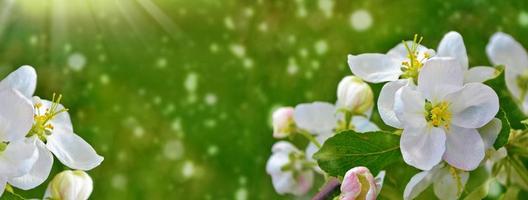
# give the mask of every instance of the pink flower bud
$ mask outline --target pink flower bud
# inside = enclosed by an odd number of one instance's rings
[[[356,167],[351,169],[346,173],[341,186],[341,191],[340,200],[354,200],[356,199],[361,200],[365,199],[366,200],[375,200],[377,196],[377,186],[374,178],[368,168],[364,167]]]
[[[274,130],[273,135],[276,138],[284,138],[288,136],[294,131],[295,127],[293,117],[294,109],[291,107],[284,107],[277,109],[273,114],[272,118],[273,130]]]

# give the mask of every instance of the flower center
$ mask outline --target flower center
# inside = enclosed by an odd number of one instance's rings
[[[401,78],[412,78],[416,84],[420,69],[421,69],[425,60],[431,57],[427,52],[423,52],[423,58],[419,60],[419,53],[418,48],[420,44],[423,39],[423,37],[418,38],[418,34],[415,34],[413,41],[410,47],[409,46],[404,40],[403,43],[407,51],[407,58],[410,60],[402,62],[402,66],[401,69],[403,73]]]
[[[449,104],[446,102],[442,102],[435,105],[434,104],[433,106],[431,102],[426,102],[425,108],[426,110],[426,117],[427,121],[431,123],[432,126],[438,127],[443,125],[445,128],[449,128],[449,124],[451,119],[451,114],[449,110]]]
[[[68,109],[63,108],[59,109],[60,102],[62,98],[62,95],[58,95],[58,97],[53,93],[52,103],[50,107],[45,109],[44,113],[40,112],[43,105],[41,101],[38,99],[34,105],[35,112],[34,117],[34,123],[32,127],[27,136],[28,138],[36,134],[40,140],[45,141],[47,136],[51,135],[54,128],[54,126],[50,123],[52,119],[62,112],[67,112]]]

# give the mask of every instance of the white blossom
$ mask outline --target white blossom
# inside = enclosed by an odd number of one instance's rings
[[[429,170],[443,159],[448,163],[456,168],[469,171],[475,169],[483,159],[485,150],[483,141],[477,130],[492,120],[498,111],[499,107],[498,96],[491,88],[481,83],[471,83],[463,84],[463,72],[456,59],[450,58],[438,58],[429,59],[424,66],[419,75],[417,86],[410,85],[402,87],[397,91],[394,104],[396,116],[403,126],[403,131],[400,143],[402,154],[406,163],[423,170]]]
[[[364,82],[359,78],[354,76],[347,76],[341,80],[338,85],[337,96],[337,101],[336,105],[338,109],[344,110],[353,114],[359,114],[364,113],[372,109],[373,105],[373,94],[372,90],[368,84]]]
[[[305,194],[309,191],[313,184],[313,170],[312,172],[313,163],[306,160],[304,154],[289,142],[281,141],[273,145],[272,150],[272,154],[268,161],[267,160],[266,169],[267,173],[271,176],[273,185],[277,193],[282,194],[291,194],[296,196],[300,196]]]
[[[24,101],[29,104],[29,109],[31,112],[31,116],[29,125],[25,124],[24,132],[20,133],[19,137],[24,138],[25,142],[31,144],[37,152],[37,159],[35,163],[28,172],[8,179],[9,183],[14,186],[25,190],[33,188],[39,185],[45,181],[49,175],[53,162],[53,154],[65,165],[72,169],[89,170],[99,165],[103,160],[87,142],[73,132],[73,127],[67,110],[60,103],[60,96],[51,101],[43,100],[37,97],[32,97],[35,89],[37,78],[35,70],[29,66],[23,66],[10,74],[10,75],[0,83],[0,88],[13,88],[23,94]]]
[[[486,52],[492,64],[497,65],[503,65],[505,68],[505,79],[506,85],[511,94],[517,100],[525,114],[528,114],[528,97],[527,99],[528,91],[528,54],[523,46],[511,36],[502,32],[498,32],[491,37],[490,41],[486,47]]]
[[[87,200],[92,192],[93,188],[93,182],[91,178],[88,174],[83,171],[75,170],[77,171],[65,170],[55,176],[49,184],[46,190],[44,197],[45,199],[48,198],[56,200]]]

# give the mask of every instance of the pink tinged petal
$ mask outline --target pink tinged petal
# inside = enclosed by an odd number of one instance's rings
[[[0,90],[11,88],[17,90],[27,98],[31,98],[33,95],[36,88],[37,79],[37,75],[35,70],[32,66],[24,65],[8,75],[5,79],[0,82]]]
[[[7,147],[0,155],[0,177],[16,177],[21,176],[29,172],[38,158],[38,152],[34,144],[29,141],[23,140],[19,140],[14,142],[10,142]]]
[[[398,90],[396,96],[399,96],[401,98],[395,98],[394,108],[397,117],[402,123],[404,127],[418,127],[423,126],[427,123],[425,117],[425,99],[417,90],[413,90],[410,86],[406,86]]]
[[[473,67],[464,73],[464,83],[479,82],[484,82],[491,79],[496,78],[499,74],[500,76],[500,71],[496,68],[492,67],[478,66],[477,67]]]
[[[429,127],[425,126],[419,127],[405,128],[402,134],[400,141],[400,145],[403,158],[406,163],[419,169],[424,170],[429,170],[440,162],[444,153],[446,149],[445,145],[446,139],[446,135],[443,129],[434,127]]]
[[[293,131],[291,125],[292,127],[293,121],[293,115],[294,109],[291,107],[283,107],[274,111],[272,118],[273,132],[273,136],[276,138],[284,138],[290,135],[291,131]]]
[[[70,133],[58,134],[55,133],[47,137],[47,142],[46,146],[63,164],[73,169],[83,170],[87,171],[92,169],[98,166],[104,159],[103,157],[99,156],[93,148],[85,141],[80,137],[74,133]]]
[[[480,128],[486,124],[495,117],[499,109],[499,100],[497,95],[493,89],[488,86],[481,83],[467,83],[462,89],[447,96],[446,98],[449,103],[449,107],[452,117],[452,123],[458,126],[469,128]]]
[[[434,178],[435,173],[435,169],[430,171],[425,171],[418,173],[412,177],[408,183],[407,184],[404,191],[404,200],[410,200],[414,199],[429,187],[432,183]]]
[[[484,126],[478,129],[478,131],[480,134],[482,138],[484,145],[484,149],[488,149],[493,148],[493,144],[494,144],[500,132],[502,127],[502,123],[500,119],[496,118],[494,118],[488,123]]]
[[[450,57],[455,58],[461,67],[462,71],[466,71],[468,68],[468,59],[466,50],[462,36],[457,32],[453,31],[449,32],[450,33],[445,34],[438,47],[437,56],[440,57]]]
[[[444,156],[444,160],[452,166],[467,171],[471,171],[477,168],[482,160],[483,160],[485,155],[484,142],[479,134],[476,129],[471,129],[454,126],[451,126],[447,133],[446,148]]]
[[[521,44],[509,35],[501,32],[497,32],[491,37],[490,41],[486,47],[486,52],[491,62],[495,65],[505,65],[506,69],[509,69],[517,72],[518,74],[523,72],[528,69],[528,55],[526,51]]]
[[[325,134],[333,130],[337,124],[336,110],[335,106],[329,103],[323,102],[316,102],[310,103],[300,104],[296,106],[294,112],[293,117],[295,122],[298,127],[309,132],[313,134]]]
[[[13,185],[14,187],[26,190],[32,189],[38,186],[44,182],[48,177],[50,173],[53,163],[53,156],[50,151],[46,148],[45,144],[34,136],[34,137],[28,139],[34,142],[37,148],[38,152],[38,158],[28,173],[22,176],[9,179],[9,184]]]
[[[19,92],[15,90],[11,89],[6,89],[4,90],[0,90],[0,142],[5,141],[14,141],[23,139],[28,133],[32,126],[33,122],[33,107],[30,101],[26,98]]]
[[[469,174],[470,173],[458,170],[456,171],[458,177],[455,178],[451,172],[449,171],[449,167],[444,167],[439,170],[434,182],[433,187],[435,195],[440,199],[451,199],[455,200],[459,197],[462,192],[465,185],[469,177]],[[459,191],[458,187],[462,187]]]
[[[384,122],[386,124],[393,127],[398,128],[402,128],[401,122],[398,119],[394,110],[394,104],[396,96],[396,92],[402,87],[409,83],[408,78],[403,80],[392,81],[385,84],[382,88],[379,95],[378,102],[378,108],[380,116]]]
[[[389,56],[382,54],[368,53],[355,56],[350,54],[348,57],[348,63],[351,70],[353,74],[359,77],[368,82],[377,83],[397,80],[402,73],[401,69],[401,61],[394,59]]]
[[[373,176],[367,168],[363,167],[356,167],[349,170],[345,175],[343,181],[341,185],[341,193],[340,200],[349,200],[360,199],[375,200],[377,195],[377,190],[375,181]]]
[[[461,68],[460,64],[455,59],[451,58],[440,57],[436,57],[430,59],[425,63],[420,72],[418,78],[418,88],[424,97],[430,101],[434,104],[442,100],[448,94],[458,90],[463,87],[464,72]]]

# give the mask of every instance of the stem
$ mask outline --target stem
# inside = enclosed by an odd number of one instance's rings
[[[321,148],[321,144],[309,133],[305,131],[301,130],[299,130],[299,133],[306,138],[311,142],[314,144],[319,148]]]
[[[335,191],[339,189],[340,185],[340,181],[336,178],[332,177],[334,178],[330,178],[326,183],[320,190],[312,199],[313,200],[325,200],[330,198]]]

